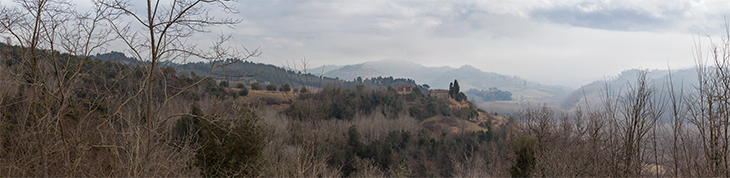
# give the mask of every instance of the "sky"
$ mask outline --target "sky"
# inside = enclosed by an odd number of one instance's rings
[[[442,66],[459,67],[467,64],[484,71],[516,76],[545,84],[575,87],[597,80],[618,75],[621,71],[633,68],[656,69],[666,69],[668,65],[673,69],[693,67],[694,63],[692,50],[698,40],[704,45],[709,43],[708,35],[717,41],[724,32],[724,17],[730,10],[730,1],[654,0],[631,1],[569,0],[564,1],[554,0],[529,1],[525,0],[486,0],[482,1],[436,0],[342,0],[242,0],[233,4],[240,12],[234,15],[244,20],[233,29],[219,31],[233,34],[234,40],[250,48],[261,47],[263,54],[252,61],[281,65],[299,63],[305,57],[312,68],[324,65],[342,65],[381,60],[406,60],[433,67]]]
[[[211,34],[197,35],[188,41],[205,45],[214,40],[217,34],[230,34],[233,38],[231,42],[244,45],[248,48],[260,48],[263,52],[261,56],[250,60],[281,66],[301,65],[303,58],[309,63],[309,69],[325,65],[344,65],[383,60],[405,60],[431,67],[447,66],[456,68],[467,65],[489,72],[521,77],[530,81],[576,88],[593,81],[615,76],[622,71],[634,68],[651,69],[666,69],[669,65],[672,69],[689,68],[694,65],[693,50],[697,43],[706,50],[711,41],[720,42],[720,38],[725,32],[725,14],[730,11],[730,1],[698,0],[630,0],[622,1],[600,0],[356,0],[236,0],[226,3],[239,12],[234,14],[224,13],[213,8],[211,12],[212,16],[240,18],[242,22],[232,27],[218,27],[210,29]],[[74,1],[81,10],[89,4],[81,1]],[[10,0],[0,0],[3,5]]]

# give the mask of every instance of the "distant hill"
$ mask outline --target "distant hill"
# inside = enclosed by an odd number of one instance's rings
[[[112,61],[119,62],[123,64],[131,65],[142,64],[142,62],[132,57],[127,57],[124,53],[115,51],[110,51],[112,52],[102,54],[98,54],[91,56],[89,56],[93,59],[99,59],[103,61]]]
[[[290,70],[269,64],[260,63],[256,63],[249,61],[242,61],[237,63],[221,68],[215,70],[212,76],[221,79],[229,78],[233,81],[247,83],[257,82],[260,83],[271,83],[279,85],[289,84],[296,88],[303,86],[309,86],[317,88],[321,88],[330,83],[339,82],[336,78],[320,77],[320,72],[308,71],[306,74],[299,71]],[[207,62],[192,62],[184,64],[168,63],[162,64],[163,67],[173,67],[179,72],[184,72],[189,75],[193,74],[198,75],[206,75],[211,68],[211,64]],[[124,53],[113,51],[112,52],[90,56],[91,58],[106,61],[114,61],[129,65],[140,65],[145,64],[135,58],[126,56]],[[222,75],[216,74],[228,74],[236,76],[247,76],[242,78],[232,78]]]
[[[326,68],[339,69],[342,67],[331,65],[307,70],[306,73],[303,71],[296,71],[290,68],[285,68],[263,63],[256,63],[249,61],[242,61],[216,70],[212,76],[221,80],[228,78],[233,82],[251,83],[256,82],[264,84],[272,83],[277,85],[290,84],[293,88],[298,88],[302,86],[309,86],[315,88],[322,88],[329,84],[335,84],[346,87],[353,87],[357,85],[364,85],[370,87],[394,87],[398,84],[403,85],[413,85],[426,90],[427,88],[418,84],[414,80],[407,78],[395,78],[391,76],[381,77],[361,78],[360,82],[352,79],[321,76],[321,71]],[[211,68],[211,64],[207,62],[192,62],[183,64],[172,63],[164,64],[164,67],[173,67],[178,72],[182,72],[186,75],[206,75]],[[108,61],[114,61],[129,65],[142,65],[142,62],[132,57],[127,57],[124,53],[112,51],[113,52],[91,56],[93,58]],[[233,76],[246,76],[241,78],[233,78],[220,74],[227,74]]]
[[[339,82],[338,79],[327,77],[320,77],[320,75],[311,73],[303,73],[299,71],[288,70],[274,65],[261,63],[256,63],[249,61],[243,61],[224,67],[226,68],[218,69],[213,72],[220,73],[229,73],[233,75],[246,75],[243,79],[244,83],[258,82],[259,83],[271,83],[279,85],[290,84],[294,87],[309,86],[320,88],[325,86],[330,83]],[[190,63],[182,64],[176,67],[180,70],[196,72],[199,75],[205,75],[210,69],[211,65],[206,62],[198,62],[196,63]],[[225,76],[220,76],[219,74],[218,78],[228,78]]]
[[[301,71],[286,69],[272,65],[247,61],[241,62],[216,71],[220,73],[249,74],[242,82],[249,83],[254,81],[262,83],[286,84],[291,83],[295,88],[304,85],[320,88],[330,83],[337,82],[346,86],[358,84],[355,81],[357,77],[374,80],[378,78],[384,79],[377,84],[373,83],[369,86],[390,86],[396,84],[421,84],[428,84],[431,89],[447,89],[449,84],[455,79],[459,80],[462,92],[472,89],[487,90],[494,88],[512,93],[511,99],[522,101],[536,101],[560,104],[564,97],[570,93],[566,87],[544,85],[514,76],[503,75],[491,72],[484,72],[469,65],[465,65],[459,68],[443,67],[428,67],[412,62],[400,60],[384,60],[344,66],[328,65],[307,70],[306,74]],[[210,64],[203,62],[181,64],[168,64],[180,71],[194,72],[198,75],[205,75],[210,68]],[[105,54],[97,54],[93,58],[118,61],[130,65],[143,64],[138,61],[119,52],[113,52]],[[385,82],[387,78],[394,81],[400,78],[403,82]],[[322,71],[325,71],[324,76],[320,77]],[[368,83],[361,83],[367,85]]]
[[[432,89],[448,89],[448,85],[456,79],[458,80],[462,91],[466,91],[470,89],[488,90],[495,87],[501,90],[508,91],[513,94],[512,98],[516,100],[551,102],[560,102],[570,91],[567,87],[543,85],[535,82],[531,82],[516,76],[510,76],[489,72],[482,71],[469,65],[465,65],[459,68],[453,68],[445,66],[441,67],[428,67],[412,62],[401,60],[382,60],[344,66],[338,69],[327,72],[323,75],[349,80],[352,80],[358,77],[368,78],[382,76],[389,76],[414,79],[420,83],[430,85]]]
[[[323,74],[329,72],[333,70],[335,70],[339,69],[343,67],[342,65],[322,65],[322,66],[314,68],[309,69],[308,68],[306,72],[308,73],[319,74]],[[300,71],[304,72],[301,68]]]
[[[616,92],[625,92],[627,85],[634,85],[636,82],[637,75],[642,69],[630,69],[623,71],[617,76],[603,80],[596,81],[581,87],[570,93],[565,99],[561,105],[564,109],[569,110],[574,108],[578,105],[583,105],[587,103],[591,105],[599,105],[607,87]],[[672,82],[677,93],[683,88],[685,95],[698,83],[696,71],[694,68],[672,70]],[[667,89],[669,85],[667,84],[669,71],[667,70],[650,70],[647,74],[650,86],[654,86],[657,92],[668,93]]]

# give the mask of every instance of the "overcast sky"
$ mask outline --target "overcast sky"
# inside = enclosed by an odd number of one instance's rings
[[[445,66],[458,67],[468,64],[482,70],[508,75],[516,75],[532,81],[576,87],[607,76],[615,76],[623,70],[633,68],[666,69],[668,63],[674,68],[691,67],[694,63],[692,57],[693,35],[707,42],[706,35],[718,36],[724,32],[724,16],[730,9],[730,1],[651,0],[633,1],[617,1],[577,0],[557,1],[495,0],[475,1],[441,0],[431,1],[417,0],[405,1],[383,0],[339,0],[242,0],[235,4],[244,20],[233,32],[237,41],[249,47],[261,46],[264,55],[254,61],[281,65],[293,60],[299,61],[304,55],[314,68],[325,64],[343,65],[379,60],[398,59],[412,61],[428,66]]]

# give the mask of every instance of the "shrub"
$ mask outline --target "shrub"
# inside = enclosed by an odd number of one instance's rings
[[[255,84],[254,82],[251,86],[251,89],[254,90],[261,90],[263,89],[262,85],[257,82]]]
[[[446,107],[441,108],[441,114],[444,116],[448,116],[451,114],[449,114],[451,109],[449,107],[445,106]]]
[[[289,84],[285,84],[278,90],[280,91],[287,92],[291,91],[291,88]]]
[[[195,165],[200,167],[204,177],[228,177],[233,176],[254,177],[259,176],[259,171],[262,167],[263,150],[266,146],[266,142],[267,132],[264,126],[258,124],[259,118],[254,111],[244,109],[238,113],[215,119],[202,119],[200,132],[201,140],[201,148],[196,151],[196,155]]]
[[[414,87],[413,86],[412,91],[411,93],[419,97],[423,96],[423,94],[419,87]]]
[[[224,87],[229,87],[229,82],[227,81],[221,81],[219,84],[219,86]]]
[[[410,116],[418,118],[418,117],[420,114],[421,113],[419,108],[416,106],[411,106],[409,109]]]
[[[467,101],[467,97],[463,92],[459,92],[459,93],[455,95],[454,99],[459,102],[463,101]]]
[[[437,105],[438,103],[431,101],[433,102],[429,102],[426,106],[426,109],[429,114],[432,115],[437,115],[438,113],[438,108],[437,110],[438,105]]]
[[[243,86],[245,87],[240,88],[242,89],[238,92],[238,95],[243,96],[247,96],[249,92],[247,87]]]
[[[193,104],[191,107],[191,111],[190,115],[183,116],[176,122],[173,129],[174,139],[178,144],[184,144],[193,141],[198,140],[199,134],[200,120],[198,116],[202,116],[202,111],[197,105]]]
[[[305,86],[301,86],[303,87],[299,90],[301,93],[305,93],[308,92],[307,88]]]
[[[236,85],[236,88],[242,89],[247,87],[245,85],[244,83],[239,83]]]
[[[516,157],[515,164],[510,168],[510,172],[513,177],[530,177],[533,169],[536,163],[535,156],[535,152],[536,138],[531,136],[526,135],[522,135],[514,144],[514,149]]]
[[[274,84],[270,84],[266,86],[266,89],[269,91],[275,91],[277,90],[277,86]]]
[[[217,87],[212,87],[214,88],[210,88],[208,93],[212,96],[217,97],[221,97],[225,95],[225,90],[223,88]]]

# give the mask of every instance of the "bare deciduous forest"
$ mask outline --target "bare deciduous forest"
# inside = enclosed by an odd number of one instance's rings
[[[121,0],[96,0],[89,11],[75,11],[72,2],[52,0],[18,0],[0,7],[0,32],[5,39],[0,48],[0,176],[17,177],[104,177],[117,176],[140,177],[165,176],[248,177],[605,177],[671,176],[676,177],[730,177],[730,52],[730,35],[704,49],[698,38],[694,51],[698,83],[692,88],[675,88],[671,80],[661,83],[652,83],[643,71],[618,91],[606,84],[600,103],[583,102],[574,110],[563,112],[545,104],[533,104],[514,116],[502,116],[486,112],[470,102],[455,80],[447,98],[437,97],[415,86],[412,92],[401,94],[392,87],[347,86],[333,81],[320,88],[307,81],[273,81],[267,86],[256,83],[250,85],[236,80],[256,74],[242,72],[221,73],[226,67],[260,55],[262,51],[231,43],[233,38],[223,35],[207,49],[186,41],[198,33],[207,33],[211,27],[236,25],[239,19],[219,19],[207,15],[212,10],[235,12],[226,1],[153,1],[132,7],[130,2]],[[119,46],[141,62],[133,65],[93,58],[94,54]],[[179,72],[170,63],[182,63],[192,59],[205,60],[207,73]],[[495,89],[476,91],[493,98],[509,98],[511,94]]]

